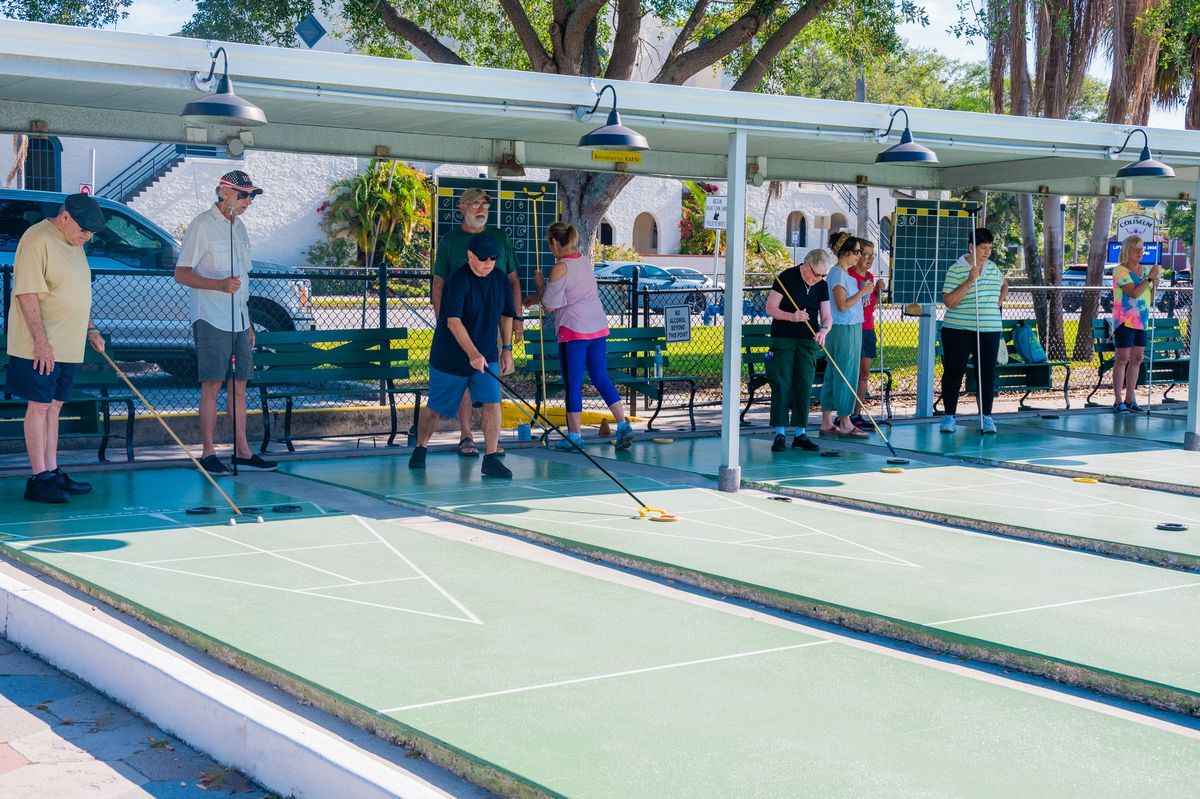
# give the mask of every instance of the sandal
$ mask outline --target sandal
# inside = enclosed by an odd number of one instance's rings
[[[473,458],[479,456],[479,451],[472,438],[468,436],[461,437],[457,450],[460,457],[469,457]]]
[[[837,435],[843,438],[869,438],[869,433],[855,428],[850,431],[837,431]]]

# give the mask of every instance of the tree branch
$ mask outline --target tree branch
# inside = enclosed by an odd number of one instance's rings
[[[823,9],[832,4],[833,0],[809,0],[780,26],[767,40],[758,51],[731,88],[735,91],[755,91],[776,58]]]
[[[669,63],[683,52],[699,24],[703,19],[707,11],[709,0],[698,0],[694,6],[690,15],[684,26],[679,32],[664,62]]]
[[[500,4],[513,27],[516,34],[530,60],[531,65],[533,70],[539,72],[557,72],[553,59],[543,46],[524,9],[519,0],[500,0]]]
[[[457,54],[411,20],[401,14],[386,0],[380,0],[377,4],[384,24],[390,32],[410,43],[432,61],[438,63],[466,65],[465,61]]]
[[[617,22],[614,38],[613,50],[605,74],[606,79],[627,80],[632,78],[637,62],[637,50],[640,37],[641,12],[640,0],[617,0]],[[708,0],[701,0],[698,6],[706,5]]]
[[[748,42],[763,26],[780,4],[780,0],[769,0],[765,2],[751,4],[751,8],[729,27],[708,41],[665,62],[651,82],[672,85],[681,85],[688,79],[702,70],[712,66],[720,60]]]
[[[556,60],[561,74],[582,74],[584,53],[587,45],[587,33],[589,26],[595,22],[597,16],[608,0],[583,0],[578,5],[564,7],[564,16],[559,17],[556,12],[555,20],[561,32],[560,51]]]

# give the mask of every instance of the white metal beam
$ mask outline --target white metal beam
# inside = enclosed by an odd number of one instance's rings
[[[724,301],[724,351],[722,393],[721,464],[719,474],[719,487],[721,491],[738,492],[740,485],[740,434],[739,409],[741,398],[741,353],[745,234],[746,190],[746,132],[739,130],[729,135],[727,190],[725,294]]]

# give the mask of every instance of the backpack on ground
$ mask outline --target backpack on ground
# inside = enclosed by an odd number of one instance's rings
[[[1012,340],[1016,354],[1022,362],[1031,364],[1036,363],[1042,363],[1047,361],[1047,355],[1031,326],[1022,321],[1012,328]]]

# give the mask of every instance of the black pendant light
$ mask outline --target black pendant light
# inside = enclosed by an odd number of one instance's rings
[[[1125,149],[1134,134],[1141,133],[1145,142],[1138,161],[1122,167],[1116,174],[1116,178],[1155,177],[1167,178],[1176,176],[1173,170],[1170,166],[1152,158],[1148,143],[1148,136],[1143,129],[1137,128],[1130,132],[1122,146],[1111,155],[1115,158]]]
[[[908,115],[905,109],[899,108],[890,114],[890,119],[888,127],[881,138],[885,140],[891,131],[897,114],[903,113],[905,117],[905,122],[900,142],[879,153],[875,159],[875,163],[880,164],[905,163],[918,164],[938,164],[938,158],[935,152],[914,141],[910,128]]]
[[[207,80],[211,81],[215,71],[217,56],[224,56],[224,72],[214,93],[188,103],[181,114],[186,123],[237,126],[241,127],[265,125],[267,121],[265,114],[261,109],[248,101],[238,97],[234,92],[232,82],[228,76],[228,57],[224,47],[220,47],[211,54],[212,62]]]
[[[633,130],[621,124],[620,116],[617,110],[617,100],[615,89],[611,84],[607,84],[596,94],[596,101],[588,114],[594,113],[599,106],[602,95],[606,90],[612,93],[612,108],[609,112],[605,126],[593,130],[581,137],[577,146],[581,149],[623,151],[644,151],[650,149],[645,137]]]

